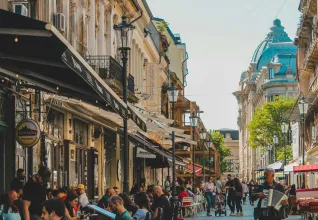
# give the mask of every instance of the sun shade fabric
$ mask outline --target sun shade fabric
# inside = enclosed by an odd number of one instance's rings
[[[293,172],[293,167],[296,166],[300,166],[298,165],[302,162],[301,161],[298,161],[288,164],[284,167],[284,171],[287,172]]]
[[[259,169],[258,171],[263,171],[268,168],[271,168],[275,170],[275,171],[279,171],[283,170],[283,165],[284,165],[282,161],[278,161],[276,162],[271,164],[265,167]]]
[[[314,172],[318,171],[318,164],[309,164],[311,165],[295,166],[293,168],[293,172],[297,173],[298,172]]]
[[[4,10],[0,10],[0,49],[0,74],[13,78],[18,74],[20,79],[32,84],[38,88],[45,91],[58,93],[60,95],[71,97],[76,99],[80,99],[88,103],[93,104],[98,103],[102,108],[107,104],[122,117],[126,117],[127,114],[142,130],[146,131],[146,123],[137,115],[135,111],[130,109],[120,98],[98,75],[69,43],[57,30],[55,27],[50,24]],[[18,39],[16,43],[15,38]]]
[[[197,166],[194,166],[195,173],[196,175],[200,175],[202,172],[202,168]],[[188,169],[190,173],[193,173],[193,165],[189,164],[187,167],[187,171]]]

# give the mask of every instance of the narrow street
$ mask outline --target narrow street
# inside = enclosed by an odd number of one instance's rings
[[[213,211],[213,216],[210,217],[206,216],[206,213],[201,213],[197,215],[194,217],[188,218],[184,218],[188,220],[196,219],[205,220],[218,219],[222,220],[223,219],[243,220],[252,220],[253,218],[253,209],[255,208],[249,205],[244,205],[243,208],[244,215],[243,217],[229,216],[223,216],[225,215],[215,217]],[[301,216],[299,215],[293,215],[288,217],[288,220],[301,220]],[[227,213],[230,213],[229,209],[227,209]]]

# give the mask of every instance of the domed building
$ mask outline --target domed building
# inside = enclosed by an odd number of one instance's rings
[[[296,58],[297,48],[287,34],[279,19],[275,19],[266,38],[258,45],[253,55],[248,69],[241,74],[238,90],[232,94],[237,98],[239,109],[238,123],[240,139],[240,177],[246,180],[255,179],[257,170],[267,165],[270,161],[268,155],[261,154],[260,149],[250,149],[248,142],[248,133],[247,126],[251,120],[255,109],[260,107],[266,102],[274,101],[276,96],[281,96],[296,97],[298,93],[298,85],[296,79]]]

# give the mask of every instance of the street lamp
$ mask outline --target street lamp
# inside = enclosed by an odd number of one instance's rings
[[[213,158],[211,156],[212,149],[213,143],[212,139],[210,137],[207,141],[206,139],[207,146],[208,144],[209,154],[209,167],[211,173],[211,163],[213,162]]]
[[[189,117],[190,119],[191,126],[193,130],[192,134],[193,138],[192,136],[193,141],[195,141],[195,130],[198,126],[198,120],[199,118],[195,112],[194,113],[193,111],[192,116]],[[195,164],[194,166],[195,160],[195,149],[194,145],[192,145],[193,151],[192,159],[193,169],[193,176],[192,187],[194,193],[195,191]]]
[[[276,162],[277,159],[276,154],[276,147],[278,143],[278,138],[275,134],[273,137],[274,148],[274,152],[273,157],[274,157],[273,162]]]
[[[126,105],[127,105],[127,71],[128,51],[130,50],[132,38],[133,31],[135,28],[132,24],[127,22],[127,18],[126,16],[122,16],[122,21],[120,24],[116,25],[113,27],[116,33],[117,45],[121,55],[122,63],[123,69],[122,67],[122,71],[123,79],[122,77],[123,95],[123,100]],[[129,164],[128,155],[129,151],[128,136],[128,116],[126,113],[123,119],[124,128],[123,137],[124,141],[123,152],[124,173],[123,188],[123,192],[128,193],[129,193]]]
[[[305,165],[305,120],[308,108],[308,104],[305,100],[303,96],[301,100],[298,104],[301,118],[302,124],[302,165]],[[305,188],[305,174],[303,174],[303,179],[302,188]]]
[[[176,163],[175,144],[175,134],[173,129],[172,132],[172,149],[173,159],[172,170],[173,174],[172,185],[172,196],[171,200],[172,204],[175,204],[178,200],[178,195],[176,189],[175,181],[176,175]],[[171,87],[168,88],[168,98],[172,105],[172,121],[173,119],[172,127],[175,127],[175,117],[174,119],[175,103],[177,102],[179,91],[174,85],[172,82]],[[174,218],[172,219],[177,219],[177,215],[174,209]]]
[[[282,132],[284,136],[284,168],[286,165],[286,137],[288,130],[288,124],[284,122],[281,124],[281,126]],[[285,180],[284,170],[283,171],[283,176]]]
[[[207,133],[205,129],[202,128],[200,132],[200,136],[202,143],[202,157],[203,173],[203,179],[205,183],[205,164],[204,149],[205,151],[204,147],[205,149],[204,142],[205,142]]]

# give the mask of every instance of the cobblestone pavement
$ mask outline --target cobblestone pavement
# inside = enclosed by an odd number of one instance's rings
[[[221,217],[219,216],[214,216],[214,211],[212,212],[213,216],[210,217],[206,216],[206,212],[204,213],[200,213],[198,214],[194,217],[184,218],[187,220],[197,219],[202,220],[254,220],[253,215],[253,209],[255,208],[247,204],[243,206],[243,210],[244,216],[242,217],[231,216],[226,216],[222,215]],[[288,217],[288,220],[301,220],[301,217],[298,215],[292,215]],[[227,208],[227,213],[228,215],[230,214],[230,210],[228,209]]]

